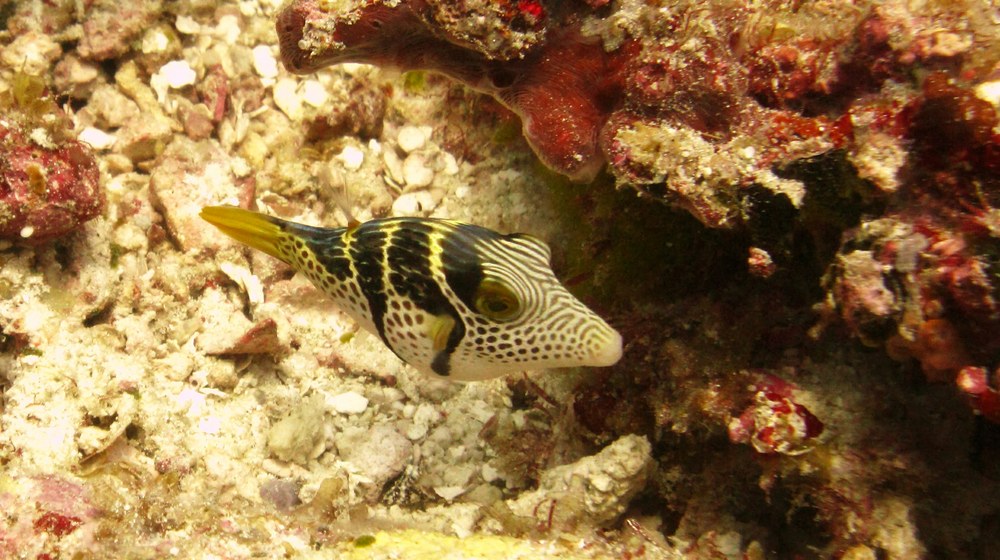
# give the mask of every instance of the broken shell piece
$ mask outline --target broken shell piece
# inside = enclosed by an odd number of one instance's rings
[[[288,118],[294,121],[298,121],[302,118],[303,110],[303,101],[297,90],[298,84],[297,80],[289,78],[281,78],[275,85],[273,91],[273,98],[276,105]]]
[[[111,148],[117,140],[115,136],[93,127],[87,127],[80,132],[77,139],[86,143],[96,150],[105,150]]]
[[[137,408],[135,397],[127,393],[122,395],[115,410],[114,417],[115,419],[107,429],[96,426],[86,426],[80,429],[77,439],[77,444],[82,456],[81,463],[86,462],[106,450],[120,438],[128,427],[132,424]]]
[[[364,152],[353,146],[345,146],[337,158],[342,162],[345,169],[353,171],[360,168],[364,160]]]
[[[158,74],[171,89],[180,89],[195,83],[197,76],[194,70],[187,61],[184,60],[170,61],[160,68]]]
[[[456,498],[465,492],[467,488],[460,486],[439,486],[432,489],[438,496],[451,503]]]
[[[269,46],[265,45],[258,45],[252,49],[253,65],[255,70],[263,79],[275,79],[278,75],[278,70],[277,61]]]
[[[404,184],[403,166],[402,162],[394,150],[385,150],[383,153],[383,162],[386,173],[385,177],[387,182],[392,186],[398,187]]]
[[[429,186],[433,181],[435,175],[433,170],[427,166],[424,157],[418,154],[410,154],[403,163],[402,170],[404,182],[407,188],[421,188]]]
[[[367,398],[357,392],[351,391],[326,398],[326,404],[338,413],[345,414],[360,414],[366,410],[369,402]]]
[[[243,266],[228,262],[223,262],[218,266],[229,278],[242,287],[247,294],[249,302],[256,305],[264,302],[263,287],[259,278],[255,275],[247,268]]]
[[[427,191],[417,191],[419,192],[406,193],[397,198],[393,203],[392,208],[392,216],[417,216],[434,209],[437,205],[433,195]]]
[[[229,338],[219,337],[202,343],[205,354],[213,355],[277,354],[285,349],[278,336],[276,323],[273,319],[267,318],[255,324],[236,338]]]
[[[402,126],[397,135],[397,143],[400,149],[407,153],[423,148],[426,141],[426,136],[424,132],[421,128],[412,125]]]

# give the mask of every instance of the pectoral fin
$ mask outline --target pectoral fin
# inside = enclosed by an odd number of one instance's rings
[[[456,323],[455,319],[449,315],[437,315],[431,322],[429,326],[429,334],[431,338],[433,350],[438,353],[445,351],[448,345],[448,341]]]
[[[449,346],[449,342],[456,325],[456,319],[449,315],[438,315],[431,322],[429,328],[429,332],[432,342],[432,348],[435,353],[431,365],[432,371],[441,376],[448,376],[450,373],[450,362],[451,352],[455,349]]]

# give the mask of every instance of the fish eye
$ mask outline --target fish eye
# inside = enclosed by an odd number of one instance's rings
[[[496,280],[487,279],[482,282],[477,290],[474,301],[477,312],[494,321],[503,322],[509,321],[518,317],[522,310],[522,306],[516,294],[508,287]]]

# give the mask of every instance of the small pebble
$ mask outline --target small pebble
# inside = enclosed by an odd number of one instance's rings
[[[87,127],[80,132],[77,139],[88,144],[94,149],[99,151],[107,149],[114,145],[116,137],[101,130],[93,127]]]
[[[402,162],[394,150],[387,150],[383,151],[383,162],[386,173],[386,177],[391,184],[397,186],[403,184],[403,175]]]
[[[392,208],[392,215],[406,217],[413,216],[417,216],[436,207],[433,196],[428,191],[419,191],[417,192],[405,193],[397,198],[393,203]]]
[[[161,28],[154,28],[147,31],[143,37],[141,43],[141,49],[144,54],[154,54],[166,52],[170,44],[170,38],[165,34]]]
[[[314,80],[307,80],[303,82],[303,90],[302,97],[304,102],[314,107],[319,108],[325,105],[329,97],[326,89],[321,82]]]
[[[253,48],[252,52],[254,69],[262,78],[269,79],[273,79],[277,77],[278,73],[278,68],[277,61],[272,52],[270,47],[266,45],[259,45]]]
[[[459,173],[459,169],[457,161],[453,155],[447,152],[443,152],[442,156],[444,163],[444,167],[442,171],[447,175],[453,176]]]
[[[421,148],[425,145],[426,137],[423,131],[418,127],[410,125],[405,125],[399,131],[397,137],[397,142],[400,149],[407,153],[412,152]]]
[[[337,157],[343,164],[344,168],[348,170],[356,170],[360,168],[364,160],[364,152],[353,146],[346,146]]]
[[[201,26],[193,17],[185,15],[179,15],[175,22],[175,27],[180,34],[191,35],[199,33],[201,30]]]
[[[301,97],[297,94],[297,81],[290,78],[283,78],[276,83],[274,87],[273,94],[274,101],[278,108],[288,116],[291,120],[296,121],[301,118],[303,109]]]
[[[326,404],[338,412],[344,414],[360,414],[366,410],[369,402],[367,398],[357,392],[349,391],[344,393],[326,398]]]
[[[261,484],[260,489],[260,496],[282,511],[288,511],[301,504],[298,494],[301,484],[295,480],[285,479],[270,479]]]
[[[242,32],[239,23],[239,18],[235,15],[228,14],[221,17],[215,29],[215,35],[221,39],[224,44],[231,45],[236,43]]]
[[[973,90],[977,97],[989,102],[995,107],[1000,108],[1000,80],[995,80],[978,84]]]
[[[163,78],[168,86],[173,89],[179,89],[194,84],[197,78],[196,74],[187,61],[183,60],[177,60],[166,63],[160,68],[159,73]]]
[[[434,176],[434,171],[426,166],[423,157],[418,154],[411,154],[404,160],[402,169],[404,182],[408,188],[420,188],[429,186],[433,182]]]

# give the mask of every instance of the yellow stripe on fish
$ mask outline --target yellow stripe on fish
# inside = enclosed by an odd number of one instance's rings
[[[531,369],[584,366],[609,366],[620,360],[623,340],[615,330],[566,290],[551,271],[549,246],[536,238],[522,234],[504,235],[483,227],[449,220],[425,218],[385,218],[343,228],[313,227],[230,206],[215,206],[202,209],[201,217],[232,238],[282,260],[306,276],[364,328],[378,335],[396,355],[420,371],[462,381],[479,380]]]

